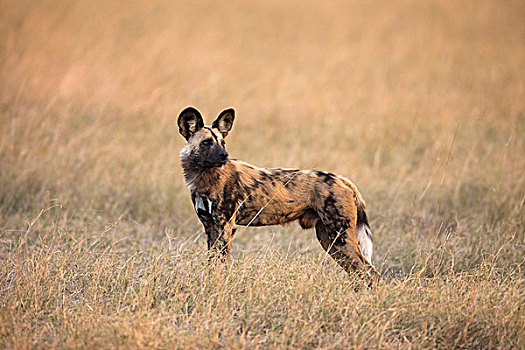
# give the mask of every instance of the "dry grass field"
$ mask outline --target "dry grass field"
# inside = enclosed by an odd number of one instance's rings
[[[525,3],[521,1],[274,1],[146,1],[0,0],[0,348],[317,348],[328,349],[525,348]],[[332,171],[353,179],[366,199],[375,243],[374,262],[385,278],[377,289],[354,292],[352,281],[324,252],[312,232],[296,226],[239,229],[233,244],[233,262],[217,268],[206,263],[205,238],[183,181],[178,155],[184,141],[177,131],[176,116],[188,104],[198,107],[210,123],[223,108],[234,107],[238,116],[227,142],[230,155],[259,166],[312,168]]]

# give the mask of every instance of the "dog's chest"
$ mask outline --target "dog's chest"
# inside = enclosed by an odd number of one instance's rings
[[[211,217],[214,209],[214,201],[207,196],[201,194],[195,193],[191,196],[193,197],[193,202],[195,210],[198,216],[200,217],[204,216]]]

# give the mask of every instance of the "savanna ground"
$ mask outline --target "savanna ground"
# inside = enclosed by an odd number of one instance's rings
[[[0,348],[9,348],[407,348],[525,348],[525,115],[525,3],[521,1],[282,2],[40,1],[1,1],[0,8]],[[234,107],[238,116],[226,146],[232,156],[260,166],[314,168],[337,172],[354,180],[367,200],[375,244],[374,262],[385,278],[377,289],[354,293],[351,279],[323,252],[312,231],[303,231],[297,226],[240,229],[234,241],[233,260],[228,267],[213,267],[206,263],[205,239],[183,181],[177,153],[184,143],[176,127],[176,116],[188,104],[198,107],[210,123],[223,108]]]

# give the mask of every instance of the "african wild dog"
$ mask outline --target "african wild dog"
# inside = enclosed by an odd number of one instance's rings
[[[375,283],[379,278],[379,274],[371,263],[372,251],[371,235],[363,199],[354,184],[346,178],[330,173],[319,171],[275,168],[259,168],[238,160],[230,159],[225,147],[224,139],[231,129],[235,116],[234,109],[224,110],[210,126],[205,126],[201,114],[195,108],[189,107],[181,112],[178,118],[179,131],[188,143],[179,153],[186,182],[190,190],[193,203],[197,214],[205,229],[207,235],[208,249],[222,260],[228,261],[233,236],[236,230],[236,225],[251,226],[259,226],[283,224],[298,220],[300,225],[304,229],[315,227],[317,237],[323,247],[347,272],[356,271],[367,274]]]

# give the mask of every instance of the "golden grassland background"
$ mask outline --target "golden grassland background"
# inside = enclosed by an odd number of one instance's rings
[[[324,2],[302,1],[21,1],[1,0],[0,9],[0,346],[4,348],[47,347],[278,348],[525,348],[525,281],[523,264],[525,256],[525,4],[521,1],[336,1]],[[375,244],[375,263],[385,278],[380,288],[354,294],[351,281],[323,252],[312,231],[303,231],[297,226],[240,229],[233,244],[234,261],[227,267],[211,267],[206,263],[204,237],[183,181],[177,153],[184,144],[175,124],[178,112],[189,104],[198,107],[210,123],[223,108],[234,107],[238,116],[226,145],[232,156],[260,166],[313,168],[333,171],[353,179],[367,200]]]

